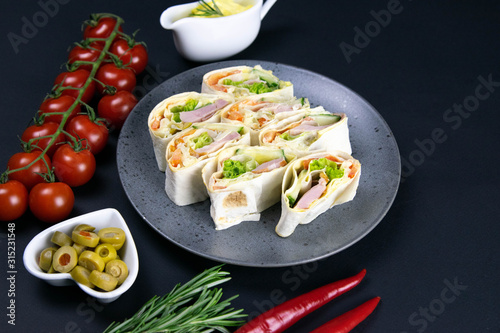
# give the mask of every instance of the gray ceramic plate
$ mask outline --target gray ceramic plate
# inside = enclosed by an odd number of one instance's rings
[[[228,61],[201,66],[187,71],[169,79],[142,98],[128,118],[121,131],[117,151],[117,163],[122,184],[128,197],[135,208],[148,224],[170,241],[185,249],[201,256],[221,262],[246,266],[265,267],[277,267],[301,264],[324,258],[347,248],[365,236],[382,220],[394,200],[400,181],[400,158],[396,142],[389,127],[377,111],[357,94],[340,84],[324,76],[302,69],[286,65],[261,61]],[[307,97],[313,106],[321,105],[331,112],[344,112],[348,115],[353,156],[362,163],[362,174],[357,194],[353,201],[334,207],[307,225],[299,225],[293,235],[287,238],[281,238],[273,231],[280,216],[280,203],[263,212],[259,222],[246,222],[222,231],[216,231],[209,213],[210,201],[180,207],[171,202],[164,191],[164,173],[158,171],[147,127],[147,117],[157,103],[174,94],[189,91],[200,91],[202,76],[209,71],[230,66],[245,65],[253,66],[259,64],[271,71],[281,79],[293,82],[296,97]]]

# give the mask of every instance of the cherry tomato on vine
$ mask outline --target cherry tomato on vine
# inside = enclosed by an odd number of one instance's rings
[[[144,71],[148,63],[148,54],[145,46],[139,43],[135,43],[132,39],[130,42],[122,38],[117,40],[111,45],[110,52],[118,57],[122,61],[124,65],[130,68],[134,71],[136,75]]]
[[[43,151],[49,144],[56,132],[58,131],[60,124],[53,122],[43,122],[45,123],[32,125],[26,128],[21,137],[22,142],[29,142],[33,150],[38,150]],[[47,151],[47,155],[51,158],[59,144],[66,141],[66,136],[61,132],[56,136],[55,140]]]
[[[43,221],[49,223],[55,223],[63,220],[68,217],[72,210],[74,205],[74,200],[75,200],[73,191],[69,185],[61,182],[53,182],[49,183],[41,183],[34,186],[29,194],[29,207],[34,216]]]
[[[111,17],[99,17],[101,18],[91,20],[86,22],[87,26],[85,27],[83,35],[84,39],[93,38],[102,38],[104,39],[110,36],[114,29],[117,23],[116,19]],[[121,33],[123,30],[121,26],[118,29]],[[104,43],[104,41],[96,41],[99,43]]]
[[[39,159],[32,165],[28,168],[10,173],[9,174],[9,179],[18,181],[24,184],[28,191],[37,184],[45,182],[45,178],[38,174],[46,174],[51,168],[51,162],[49,157],[45,155]],[[32,151],[30,152],[20,152],[13,155],[8,161],[7,166],[9,171],[11,171],[22,168],[27,166],[41,155],[41,151]]]
[[[95,42],[93,42],[88,45],[77,45],[72,48],[69,53],[68,58],[68,63],[72,64],[78,61],[91,62],[96,62],[100,55],[102,51],[103,45]],[[73,69],[79,68],[91,71],[93,67],[92,64],[75,64],[74,67],[70,67]]]
[[[106,119],[112,127],[121,128],[126,119],[132,110],[138,102],[137,98],[129,91],[119,91],[112,95],[104,95],[100,100],[97,107],[99,117]]]
[[[82,69],[78,69],[72,72],[64,72],[59,74],[54,81],[54,85],[60,85],[64,87],[82,88],[86,83],[90,75],[89,71]],[[84,92],[81,98],[82,102],[89,103],[94,95],[96,87],[95,86],[95,82],[91,80]],[[80,93],[80,90],[74,89],[65,89],[60,91],[62,95],[68,95],[73,97],[76,99]]]
[[[39,108],[38,115],[44,115],[44,122],[52,122],[61,123],[63,118],[63,114],[74,104],[75,98],[71,96],[67,95],[61,95],[58,97],[49,97],[43,101]],[[77,114],[81,112],[80,104],[76,104],[70,114],[67,121],[68,121]]]
[[[96,74],[96,79],[101,82],[105,85],[114,87],[118,91],[125,90],[131,92],[135,88],[136,84],[136,77],[133,71],[126,67],[119,67],[113,63],[109,63],[101,66]],[[97,86],[98,91],[103,94],[106,87],[99,83]]]
[[[24,185],[20,182],[16,180],[11,179],[4,183],[0,183],[0,221],[12,221],[20,217],[24,214],[28,207],[28,191]]]
[[[78,115],[69,122],[66,126],[65,130],[70,134],[77,138],[82,139],[82,143],[83,147],[89,146],[91,151],[94,155],[98,153],[103,150],[107,142],[109,134],[108,128],[106,126],[103,122],[99,120],[93,119],[87,115]]]
[[[96,163],[95,158],[89,149],[83,149],[77,145],[73,146],[69,144],[64,144],[57,149],[52,159],[52,164],[54,169],[54,173],[58,180],[67,184],[72,187],[80,186],[88,182],[94,175],[96,168]]]

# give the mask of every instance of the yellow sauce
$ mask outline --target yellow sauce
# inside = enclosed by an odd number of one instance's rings
[[[253,6],[250,5],[241,4],[232,0],[214,0],[217,7],[222,12],[223,16],[227,16],[237,14],[247,10]],[[214,14],[209,16],[205,11],[206,7],[201,4],[199,4],[192,12],[191,16],[210,18],[216,17],[220,17],[221,15]],[[213,1],[207,0],[204,2],[210,6],[210,7],[215,8]]]

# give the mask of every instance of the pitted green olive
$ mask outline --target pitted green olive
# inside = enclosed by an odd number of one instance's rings
[[[65,273],[69,272],[77,265],[78,261],[78,257],[76,251],[73,247],[69,246],[62,246],[54,253],[53,258],[52,265],[55,271],[57,271],[61,273]]]
[[[51,242],[61,247],[62,246],[66,246],[66,245],[70,246],[73,244],[73,240],[69,236],[64,233],[59,231],[55,231],[51,239]]]
[[[84,251],[87,249],[87,246],[85,246],[81,244],[77,243],[73,243],[72,247],[77,251],[78,256]]]
[[[54,254],[57,250],[58,249],[54,247],[50,247],[45,249],[41,252],[38,262],[39,266],[43,271],[47,272],[51,269],[52,265],[53,256]]]
[[[72,230],[75,231],[87,231],[91,232],[95,230],[95,227],[92,226],[87,224],[79,224]]]
[[[91,271],[96,270],[100,272],[101,272],[105,269],[105,264],[102,258],[96,253],[92,251],[86,250],[80,254],[78,261],[78,265],[82,266],[90,270]]]
[[[92,232],[82,230],[78,231],[74,230],[72,233],[72,238],[74,242],[88,247],[93,248],[97,246],[99,242],[99,236],[96,234]]]
[[[90,282],[99,288],[105,291],[110,291],[115,289],[118,283],[118,280],[114,277],[112,275],[94,270],[90,273],[89,280]]]
[[[118,285],[121,285],[125,280],[128,276],[128,268],[126,264],[126,263],[121,260],[115,260],[117,259],[109,261],[106,265],[105,272],[115,277],[118,281]]]
[[[122,229],[114,227],[107,227],[109,228],[104,228],[100,230],[99,229],[98,235],[100,239],[101,243],[107,243],[111,244],[116,248],[114,249],[119,250],[123,245],[125,241],[126,237],[125,233]]]
[[[114,248],[112,244],[106,243],[102,243],[104,244],[101,244],[96,247],[94,252],[98,254],[103,260],[105,264],[112,260],[116,259],[117,255],[116,249]]]
[[[86,268],[82,266],[76,266],[70,273],[72,278],[77,282],[86,286],[92,289],[96,287],[90,282],[89,278],[91,271]]]

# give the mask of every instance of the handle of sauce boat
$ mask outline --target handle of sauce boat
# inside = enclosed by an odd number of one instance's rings
[[[266,0],[262,6],[261,13],[260,12],[261,20],[262,20],[270,9],[276,2],[278,0]]]

